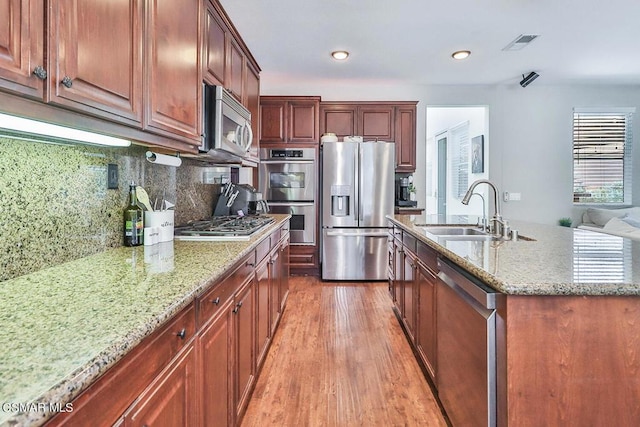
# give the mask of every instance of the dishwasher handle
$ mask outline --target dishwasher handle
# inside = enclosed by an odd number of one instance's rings
[[[461,272],[447,263],[439,259],[438,262],[438,270],[439,268],[438,278],[448,286],[455,290],[459,288],[461,289],[473,299],[487,309],[496,309],[496,297],[500,294],[496,291],[491,290],[485,285],[479,283],[475,283]]]

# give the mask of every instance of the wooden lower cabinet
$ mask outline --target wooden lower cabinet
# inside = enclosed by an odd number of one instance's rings
[[[434,273],[422,263],[418,262],[416,281],[416,286],[418,302],[416,343],[416,347],[419,355],[427,370],[432,380],[436,382],[436,320],[435,289],[436,277]]]
[[[290,250],[290,273],[293,275],[319,275],[319,251],[318,246],[304,245],[291,245]]]
[[[234,373],[235,377],[234,406],[236,420],[240,420],[245,410],[254,384],[256,371],[255,356],[255,323],[254,319],[255,309],[255,279],[251,277],[236,294],[234,301],[235,305],[231,312],[234,314],[233,324],[234,330],[233,336],[234,342],[235,364]]]
[[[125,417],[125,426],[130,427],[148,427],[195,426],[197,422],[196,373],[196,346],[192,343],[167,367],[140,397],[138,401],[131,407]]]
[[[256,306],[257,340],[257,366],[260,367],[266,355],[270,341],[271,330],[270,313],[272,309],[271,304],[272,297],[271,272],[270,257],[267,257],[260,262],[256,268],[257,296]]]
[[[403,266],[404,270],[402,290],[403,294],[403,305],[402,318],[404,322],[406,330],[409,335],[411,340],[415,340],[416,322],[417,295],[416,288],[417,264],[415,255],[411,254],[409,251],[405,250],[403,255]]]
[[[234,387],[234,378],[231,374],[233,353],[232,348],[232,310],[233,304],[232,300],[228,300],[220,309],[220,314],[213,319],[201,332],[198,338],[200,353],[199,359],[201,374],[199,384],[201,408],[200,413],[200,425],[212,427],[234,425],[235,421],[234,412],[230,409],[234,406],[232,399]]]
[[[60,414],[48,421],[47,426],[144,426],[151,427],[196,426],[211,427],[239,425],[253,390],[258,372],[257,356],[260,352],[264,358],[283,309],[288,289],[289,224],[286,223],[257,245],[255,249],[240,260],[218,281],[205,290],[190,304],[139,344],[120,361],[73,401],[74,411]],[[256,268],[256,258],[262,260]]]

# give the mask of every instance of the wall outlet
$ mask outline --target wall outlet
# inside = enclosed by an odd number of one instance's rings
[[[503,199],[505,202],[512,201],[520,201],[521,199],[521,193],[518,193],[505,191],[503,194]]]
[[[118,165],[116,164],[108,164],[107,167],[107,189],[118,189],[118,179],[119,181],[118,172]]]

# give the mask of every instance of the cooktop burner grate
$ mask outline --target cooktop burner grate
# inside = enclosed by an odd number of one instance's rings
[[[273,218],[266,216],[246,216],[242,217],[232,216],[220,216],[214,217],[210,220],[203,220],[191,222],[187,224],[175,227],[175,236],[249,236],[261,229],[263,227],[273,222]]]

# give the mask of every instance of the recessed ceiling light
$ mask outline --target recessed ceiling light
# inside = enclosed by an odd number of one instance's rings
[[[335,51],[331,53],[331,56],[336,60],[344,60],[348,58],[349,54],[349,52],[345,51]]]
[[[457,51],[452,54],[452,57],[457,60],[459,60],[466,59],[471,53],[471,52],[467,50],[462,50],[464,51]]]

